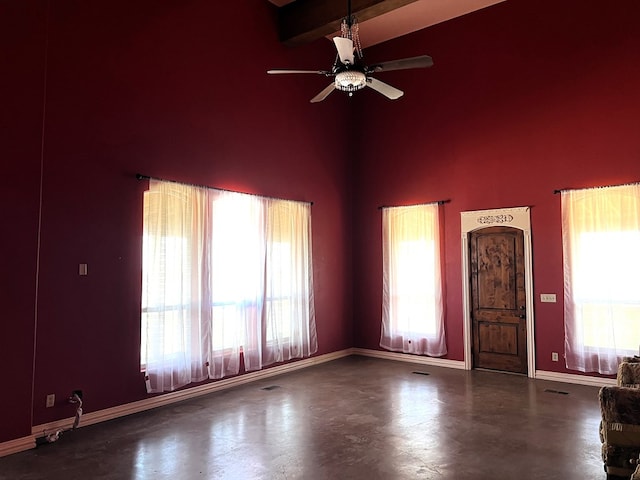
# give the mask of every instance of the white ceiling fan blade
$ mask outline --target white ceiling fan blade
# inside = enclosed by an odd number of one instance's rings
[[[330,72],[319,70],[295,70],[277,69],[273,69],[266,72],[269,74],[307,74],[305,73],[314,74],[321,74],[326,75]]]
[[[334,84],[333,82],[329,85],[318,94],[309,101],[312,103],[316,103],[321,101],[325,99],[335,88],[335,82]]]
[[[390,99],[394,100],[400,98],[404,93],[404,92],[383,82],[376,79],[368,77],[367,80],[367,86],[380,93]]]
[[[350,39],[342,37],[334,37],[333,40],[339,55],[340,61],[344,64],[353,64],[354,60],[353,41]]]

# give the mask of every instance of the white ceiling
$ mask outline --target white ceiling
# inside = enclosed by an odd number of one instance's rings
[[[451,19],[506,0],[418,0],[410,4],[361,23],[359,32],[361,41],[363,47],[368,47]],[[279,7],[296,0],[268,0]],[[328,38],[335,36],[331,34]]]

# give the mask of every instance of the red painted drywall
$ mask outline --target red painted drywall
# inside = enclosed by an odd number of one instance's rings
[[[37,236],[41,133],[43,98],[44,50],[44,28],[43,1],[27,2],[0,2],[0,168],[2,183],[0,190],[0,216],[2,223],[2,233],[0,237],[0,270],[2,277],[0,300],[2,311],[0,318],[0,364],[3,368],[0,401],[0,442],[27,436],[31,431],[31,402],[34,341]]]
[[[450,199],[444,207],[448,358],[463,359],[459,212],[467,210],[525,205],[532,206],[535,293],[561,293],[562,283],[558,188],[638,181],[640,142],[637,133],[640,35],[636,28],[640,15],[634,0],[604,3],[593,0],[513,0],[368,50],[366,56],[373,61],[430,53],[436,62],[432,70],[389,73],[379,77],[405,90],[406,96],[393,103],[370,91],[359,92],[350,101],[335,93],[320,105],[307,102],[328,83],[323,77],[269,77],[267,68],[328,68],[321,61],[334,55],[330,41],[289,50],[277,42],[275,8],[262,0],[235,2],[233,6],[207,1],[58,1],[50,3],[43,167],[40,172],[46,4],[43,0],[0,4],[0,26],[2,101],[0,148],[3,169],[2,214],[6,226],[2,237],[3,305],[0,355],[6,368],[0,402],[0,443],[29,435],[31,426],[74,415],[64,398],[75,388],[84,389],[86,413],[146,398],[138,369],[142,183],[133,179],[135,173],[314,202],[313,213],[317,322],[321,354],[354,346],[377,348],[380,324],[381,258],[379,205]],[[563,351],[562,305],[536,303],[537,368],[563,372],[562,364],[550,362],[550,351]],[[55,393],[59,400],[54,409],[43,408],[46,393]],[[78,277],[78,263],[89,264],[89,276]],[[42,185],[42,210],[37,209]],[[359,159],[352,171],[350,158]]]
[[[281,45],[277,36],[275,7],[262,0],[226,4],[204,0],[174,2],[109,0],[86,2],[67,0],[50,2],[42,180],[42,223],[37,308],[34,291],[39,191],[46,1],[8,13],[1,51],[13,46],[16,38],[29,41],[11,60],[9,68],[21,71],[10,79],[20,95],[6,99],[16,117],[15,132],[1,151],[10,167],[9,219],[16,222],[17,232],[3,249],[12,283],[3,288],[13,288],[9,317],[3,316],[2,354],[17,395],[0,395],[0,442],[29,435],[32,426],[74,415],[75,407],[66,401],[73,389],[83,389],[85,413],[147,398],[139,367],[142,201],[145,182],[136,181],[134,173],[290,199],[312,201],[314,279],[319,355],[352,347],[349,191],[350,176],[345,152],[331,147],[346,143],[344,108],[338,100],[312,106],[308,100],[326,85],[325,77],[268,77],[266,69],[282,67],[315,68],[311,59],[334,58],[333,45],[324,39],[296,50]],[[58,400],[54,408],[45,408],[45,396],[54,392]],[[88,263],[88,276],[78,276],[79,263]],[[39,321],[34,329],[34,310]]]
[[[562,254],[560,222],[560,197],[553,190],[640,181],[640,136],[638,132],[640,68],[637,58],[640,51],[640,4],[632,0],[605,3],[594,1],[512,0],[369,49],[365,54],[371,63],[429,53],[436,63],[431,69],[379,73],[378,78],[406,91],[404,97],[391,103],[370,90],[357,97],[359,162],[354,171],[354,186],[355,318],[356,346],[379,349],[381,286],[381,233],[379,205],[398,205],[450,199],[444,206],[447,358],[463,361],[463,344],[460,211],[519,206],[531,206],[535,311],[536,369],[568,373],[562,362],[551,362],[551,351],[563,353]],[[557,304],[539,303],[539,293],[557,293]]]

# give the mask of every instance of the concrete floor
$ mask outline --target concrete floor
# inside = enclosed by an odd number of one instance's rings
[[[63,434],[58,442],[0,459],[0,480],[34,479],[61,480],[89,479],[186,480],[196,479],[428,479],[441,480],[488,479],[585,480],[606,478],[600,458],[598,388],[530,379],[520,376],[484,371],[464,371],[354,356],[112,421],[86,427]]]

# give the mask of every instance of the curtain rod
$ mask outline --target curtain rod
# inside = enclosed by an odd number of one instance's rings
[[[442,200],[431,202],[417,203],[419,204],[403,205],[397,206],[383,205],[378,207],[378,210],[381,210],[387,208],[407,207],[414,206],[425,205],[429,205],[433,204],[442,205],[446,203],[450,203],[452,199],[445,199],[447,200]]]
[[[137,180],[148,180],[152,179],[162,181],[202,188],[212,189],[221,191],[233,193],[237,193],[259,197],[269,199],[279,200],[294,201],[301,203],[306,203],[312,206],[315,203],[311,201],[305,201],[285,199],[277,197],[271,196],[262,195],[254,193],[241,192],[233,190],[215,187],[212,187],[207,185],[197,184],[182,182],[155,177],[138,173],[136,173],[135,176]]]
[[[620,184],[604,185],[600,186],[586,187],[581,187],[557,189],[552,193],[556,194],[561,193],[565,191],[578,190],[586,190],[593,189],[608,188],[625,186],[636,185],[640,184],[640,180],[635,182],[632,182]]]

